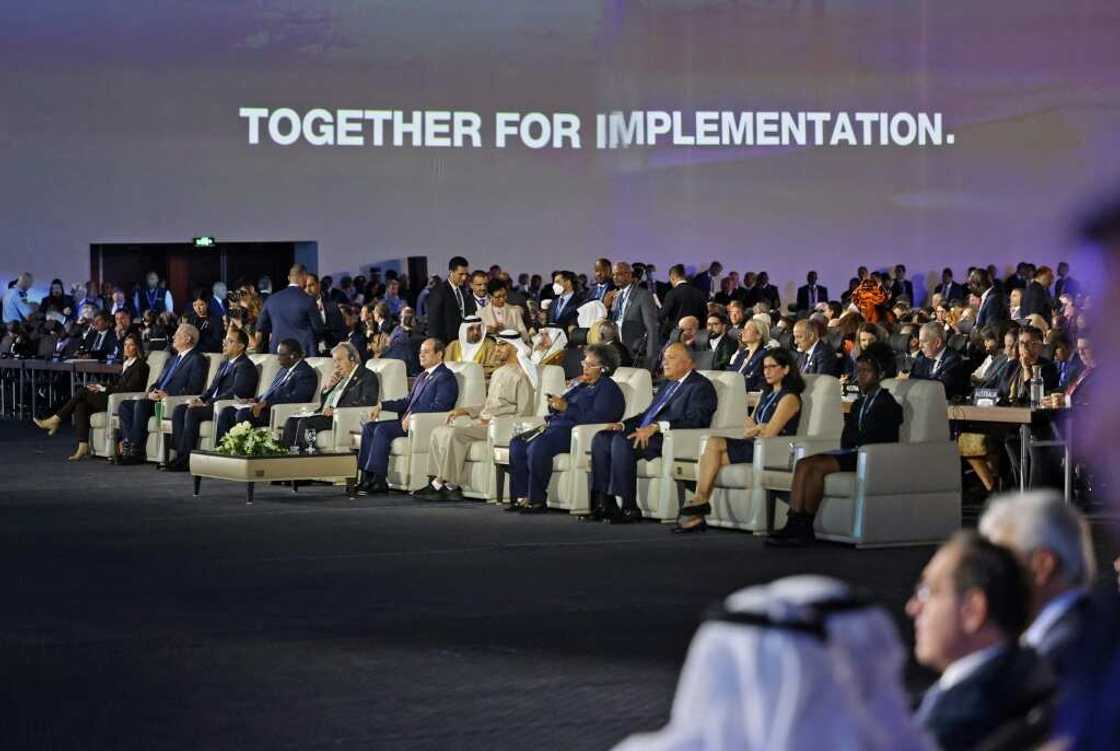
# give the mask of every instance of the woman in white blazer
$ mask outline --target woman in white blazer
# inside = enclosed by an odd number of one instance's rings
[[[481,319],[488,333],[495,334],[506,329],[510,329],[518,331],[524,341],[529,342],[529,333],[524,320],[524,313],[520,307],[508,303],[508,289],[505,282],[499,279],[495,279],[488,282],[487,289],[489,296],[489,303],[478,309],[477,314]]]

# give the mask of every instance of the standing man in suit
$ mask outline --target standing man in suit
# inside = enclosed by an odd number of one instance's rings
[[[965,396],[970,390],[970,382],[967,364],[961,355],[947,346],[945,332],[941,323],[932,321],[923,325],[919,331],[919,347],[921,352],[914,362],[910,374],[898,374],[898,379],[931,380],[940,381],[944,387],[946,399],[951,401]]]
[[[664,297],[661,309],[658,314],[661,338],[667,339],[677,322],[683,318],[693,316],[699,321],[707,319],[707,296],[699,289],[688,283],[683,265],[677,264],[668,269],[671,288]]]
[[[897,264],[892,271],[892,277],[893,279],[890,290],[892,301],[895,301],[904,296],[911,306],[915,305],[913,283],[906,278],[907,269],[904,264]]]
[[[220,325],[223,330],[229,313],[228,301],[227,297],[228,291],[226,284],[221,281],[217,281],[212,285],[211,294],[207,302],[210,313],[210,317]]]
[[[205,392],[188,402],[176,406],[171,416],[172,430],[170,441],[176,452],[176,458],[165,467],[169,471],[187,471],[189,467],[190,451],[197,447],[200,423],[214,419],[213,405],[216,401],[230,399],[248,399],[254,396],[257,390],[259,375],[257,368],[245,353],[248,346],[248,337],[242,329],[230,328],[223,341],[223,352],[225,359]]]
[[[1069,276],[1069,267],[1068,263],[1063,261],[1058,263],[1057,268],[1057,278],[1054,283],[1054,299],[1060,299],[1063,294],[1068,294],[1074,298],[1080,291],[1080,285],[1076,280]]]
[[[728,367],[738,351],[738,343],[728,332],[730,324],[726,317],[721,313],[713,313],[707,317],[706,325],[708,337],[707,346],[713,353],[711,370],[724,370]]]
[[[582,294],[575,289],[575,276],[573,272],[565,270],[555,272],[553,279],[553,290],[554,296],[548,312],[548,325],[557,328],[567,331],[569,327],[575,325],[578,317],[578,308],[585,301]]]
[[[776,286],[770,283],[768,272],[763,271],[758,274],[756,283],[757,295],[760,302],[764,302],[770,310],[780,310],[780,297],[779,292]]]
[[[300,343],[301,353],[316,354],[318,339],[323,335],[324,322],[316,303],[303,289],[307,271],[302,264],[294,264],[289,271],[289,283],[286,288],[269,296],[265,303],[258,320],[256,350],[263,351],[264,336],[269,336],[270,352],[278,354],[280,342],[286,339],[293,339]]]
[[[823,327],[816,319],[803,319],[796,322],[793,329],[793,337],[796,348],[799,353],[799,369],[802,374],[817,374],[838,376],[840,365],[835,351],[825,342],[821,338],[824,332]]]
[[[280,369],[269,388],[259,399],[252,399],[249,406],[226,406],[219,415],[215,428],[215,443],[220,442],[224,435],[237,424],[247,421],[256,428],[269,425],[271,406],[275,404],[292,404],[305,403],[312,400],[318,381],[317,373],[306,361],[300,343],[294,339],[285,339],[280,342],[276,353]]]
[[[1000,324],[1010,320],[1007,302],[1003,294],[994,287],[989,272],[985,269],[977,269],[971,272],[969,278],[969,290],[981,300],[977,314],[976,327],[981,328]]]
[[[196,347],[199,335],[197,329],[189,324],[180,324],[173,337],[173,346],[178,354],[168,359],[161,375],[152,388],[143,398],[123,401],[119,409],[119,429],[124,445],[117,463],[122,465],[143,463],[148,432],[147,425],[155,410],[155,403],[167,396],[179,396],[202,392],[209,367],[209,360]]]
[[[322,293],[321,284],[318,276],[313,273],[306,273],[303,288],[306,294],[311,298],[316,307],[323,325],[315,352],[326,351],[344,339],[348,336],[347,325],[337,302],[330,299]]]
[[[392,441],[408,435],[410,416],[415,413],[447,412],[453,408],[458,398],[458,382],[451,370],[443,364],[444,342],[430,337],[422,343],[419,353],[420,365],[424,369],[416,378],[407,398],[382,402],[371,409],[370,420],[363,428],[358,464],[363,476],[357,490],[363,495],[388,492],[388,466]],[[383,410],[395,412],[398,416],[389,420],[378,420]]]
[[[652,368],[657,361],[657,356],[660,346],[658,315],[651,293],[637,284],[629,263],[619,262],[614,264],[613,281],[616,286],[610,306],[610,316],[619,328],[622,344],[637,358],[643,358],[646,366]]]
[[[170,312],[174,310],[171,292],[164,287],[160,285],[159,275],[154,270],[146,273],[144,289],[137,289],[133,297],[133,309],[139,317],[149,310],[153,310],[157,313]]]
[[[1033,314],[1039,314],[1049,323],[1052,317],[1053,309],[1053,302],[1049,293],[1049,288],[1053,282],[1053,272],[1048,266],[1041,266],[1037,270],[1033,278],[1023,292],[1020,314],[1020,318],[1026,318]]]
[[[612,278],[612,266],[610,260],[605,258],[600,258],[595,262],[593,275],[594,281],[589,287],[588,291],[588,295],[585,301],[594,299],[607,303],[604,299],[608,293],[615,288]]]
[[[448,262],[448,272],[446,281],[438,283],[431,289],[426,301],[428,325],[428,335],[442,342],[450,342],[457,338],[459,327],[466,316],[474,312],[474,305],[471,301],[468,308],[468,294],[461,288],[470,273],[468,260],[460,256],[455,256]]]
[[[797,311],[810,311],[814,310],[817,304],[823,302],[828,302],[828,289],[822,285],[817,284],[818,276],[817,272],[814,270],[808,272],[806,279],[807,283],[799,288],[797,292]]]
[[[625,421],[609,425],[593,438],[591,450],[591,486],[593,510],[591,516],[614,523],[630,523],[640,521],[642,516],[637,504],[637,462],[642,459],[649,460],[660,457],[663,441],[663,431],[667,429],[689,429],[709,427],[717,406],[717,392],[709,380],[694,369],[692,355],[683,344],[675,343],[666,348],[663,366],[666,381],[648,409],[642,414]],[[621,499],[621,510],[616,503],[615,497]]]
[[[943,268],[942,283],[936,286],[934,292],[942,295],[942,301],[946,303],[953,301],[964,301],[966,296],[966,291],[963,285],[956,283],[953,279],[953,272],[951,268]]]
[[[1054,682],[1045,664],[1033,650],[1021,648],[1017,641],[1028,620],[1029,588],[1021,567],[1012,551],[992,543],[972,531],[960,531],[944,544],[926,567],[906,609],[914,624],[916,661],[941,673],[940,679],[925,693],[914,718],[930,733],[942,750],[974,748],[1010,721],[1021,718],[1051,695]]]
[[[723,270],[722,264],[717,261],[712,261],[706,272],[701,272],[695,275],[691,281],[691,284],[703,293],[706,301],[712,296],[714,281],[719,278]]]
[[[994,543],[1012,550],[1024,565],[1030,589],[1030,623],[1019,640],[1023,645],[1034,649],[1044,658],[1059,677],[1067,673],[1076,646],[1092,616],[1089,589],[1095,577],[1095,558],[1087,520],[1072,506],[1065,504],[1061,495],[1051,490],[1011,494],[990,503],[980,520],[978,528],[981,534]]]

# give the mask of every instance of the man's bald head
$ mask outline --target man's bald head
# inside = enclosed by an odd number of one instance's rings
[[[616,286],[621,287],[629,286],[633,280],[633,271],[630,264],[623,261],[619,261],[614,264],[612,274],[613,280]]]
[[[295,264],[290,268],[288,276],[289,283],[298,285],[303,288],[306,274],[306,268],[301,264]]]

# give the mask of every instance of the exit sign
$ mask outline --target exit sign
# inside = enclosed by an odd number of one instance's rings
[[[216,239],[212,236],[199,236],[193,238],[193,245],[197,248],[212,248],[216,246]]]

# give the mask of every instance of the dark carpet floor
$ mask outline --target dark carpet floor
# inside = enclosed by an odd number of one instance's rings
[[[830,574],[867,586],[891,609],[907,642],[911,640],[902,606],[932,548],[859,552],[826,544],[804,551],[775,551],[746,534],[716,531],[681,539],[655,523],[623,527],[578,523],[564,514],[525,518],[478,503],[427,505],[398,495],[347,501],[336,488],[259,488],[256,505],[246,506],[241,485],[204,480],[201,499],[191,499],[189,476],[160,473],[151,466],[112,468],[101,461],[66,464],[73,438],[65,432],[49,440],[30,428],[0,422],[0,442],[6,478],[0,493],[0,666],[0,746],[6,749],[605,749],[633,731],[656,728],[666,720],[678,671],[699,615],[708,604],[737,588],[804,571]],[[907,681],[915,689],[930,678],[911,665]]]

